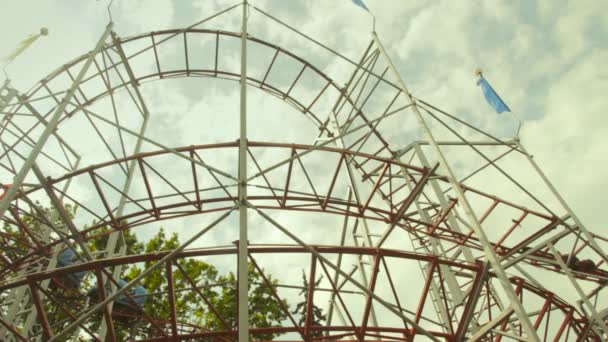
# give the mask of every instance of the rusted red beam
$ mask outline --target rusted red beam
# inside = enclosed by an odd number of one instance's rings
[[[294,327],[298,328],[298,332],[305,341],[306,337],[304,330],[298,325],[289,309],[284,302],[277,293],[276,289],[266,276],[261,268],[250,253],[249,258],[253,265],[262,278],[266,286],[268,287],[276,301],[277,301],[283,311],[287,316],[293,325]]]
[[[429,291],[431,283],[433,280],[433,276],[434,272],[437,267],[437,262],[433,261],[430,266],[426,275],[426,279],[424,287],[422,292],[419,298],[419,302],[414,320],[415,323],[418,324],[421,318]],[[412,336],[412,342],[414,340],[416,332],[412,326],[410,333]]]
[[[39,248],[43,246],[43,244],[39,238],[34,234],[20,217],[18,212],[17,211],[14,207],[10,206],[9,210],[11,214],[17,223],[20,230],[21,230],[26,233],[26,235],[30,237],[36,246]]]
[[[177,327],[177,316],[175,298],[175,294],[173,276],[172,264],[170,260],[166,262],[166,267],[167,287],[169,303],[172,338],[173,341],[177,341],[178,332]]]
[[[184,50],[185,60],[186,70],[188,70],[187,72],[187,76],[191,76],[190,75],[189,69],[190,71],[189,62],[188,46],[187,37],[187,33],[185,30],[183,33]]]
[[[550,310],[552,302],[552,297],[551,295],[546,298],[546,299],[533,325],[535,329],[538,329],[543,319],[545,314]]]
[[[209,174],[222,189],[226,194],[228,198],[232,198],[236,196],[232,196],[226,187],[226,185],[221,182],[218,178],[211,170],[207,170]],[[198,154],[196,151],[192,151],[196,157],[199,161],[202,161],[202,159]],[[202,210],[202,207],[203,201],[201,201],[199,196],[198,200],[199,208],[199,210]],[[234,199],[234,203],[236,204],[236,199]]]
[[[219,31],[216,31],[215,35],[216,37],[215,51],[214,68],[214,75],[217,76],[218,72],[218,66],[219,58],[218,60],[219,54],[219,41],[220,43],[219,36],[220,36]]]
[[[286,206],[287,198],[287,196],[291,179],[294,159],[293,159],[289,161],[288,166],[287,174],[285,184],[282,200],[282,206]],[[296,153],[295,148],[292,147],[290,157],[294,157]]]
[[[363,318],[361,326],[362,326],[361,334],[362,338],[366,338],[366,331],[368,326],[370,313],[372,308],[372,303],[373,297],[368,295],[364,309],[363,314]],[[377,254],[374,258],[374,263],[372,269],[372,273],[369,281],[368,288],[370,292],[374,293],[377,279],[379,271],[380,261],[382,257]]]
[[[429,233],[427,234],[432,236],[441,223],[445,221],[445,220],[457,203],[457,199],[451,199],[449,204],[448,205],[448,206],[442,214],[435,222],[428,232]]]
[[[100,186],[98,181],[97,181],[95,173],[92,171],[88,172],[88,173],[101,200],[103,205],[107,212],[107,214],[114,228],[118,227],[118,223],[115,218],[112,212],[112,210]],[[49,181],[49,185],[51,185],[50,183]]]
[[[560,221],[555,217],[553,220],[543,227],[538,231],[532,234],[528,237],[516,245],[509,248],[508,252],[502,255],[503,258],[507,258],[521,251],[522,248],[543,236],[547,233],[552,230],[558,225]]]
[[[69,308],[67,308],[65,303],[63,300],[56,297],[53,292],[43,289],[39,287],[38,289],[50,300],[52,300],[53,304],[57,306],[57,308],[69,316],[73,320],[77,319],[76,314],[72,313]],[[79,325],[94,341],[101,342],[101,341],[85,324]],[[77,310],[79,308],[71,308]]]
[[[425,172],[424,168],[408,164],[392,159],[372,154],[325,146],[314,146],[302,144],[296,144],[250,141],[247,145],[251,148],[257,147],[274,148],[286,148],[298,150],[308,150],[313,148],[318,151],[329,152],[348,155],[350,157],[355,157],[370,158],[379,162],[387,162],[394,166],[407,168],[407,169],[421,173]],[[169,154],[173,152],[163,150],[149,152],[144,152],[102,163],[92,165],[69,173],[57,178],[49,179],[51,185],[67,180],[69,178],[98,169],[105,167],[123,163],[133,160]],[[211,144],[193,145],[175,148],[177,152],[185,152],[223,148],[238,148],[238,142],[233,142],[217,143]],[[38,189],[34,188],[23,192],[28,194]]]
[[[307,292],[306,304],[305,323],[304,330],[305,340],[309,341],[311,337],[311,331],[313,319],[314,293],[315,288],[316,270],[317,257],[313,254],[311,257],[311,264],[309,273],[309,280]]]
[[[513,223],[511,226],[496,243],[496,248],[498,248],[508,237],[523,221],[529,213],[527,212],[523,212],[521,216],[517,219],[513,221]],[[495,203],[497,203],[496,200]]]
[[[363,214],[368,207],[374,195],[380,186],[381,183],[383,178],[390,166],[390,164],[388,163],[384,163],[384,167],[383,167],[381,172],[370,192],[370,194],[362,208],[361,208],[359,212]]]
[[[514,203],[497,197],[477,189],[461,184],[463,190],[469,191],[492,200],[496,200],[503,204],[522,211],[528,212],[531,214],[550,221],[554,218],[549,215],[544,214]]]
[[[476,274],[470,289],[469,294],[462,313],[461,319],[458,326],[457,330],[455,334],[457,340],[464,340],[467,331],[469,327],[470,323],[473,318],[475,309],[479,300],[481,291],[486,280],[488,274],[489,264],[481,264],[482,270]],[[489,306],[487,310],[491,311]]]
[[[108,303],[103,308],[103,313],[107,328],[108,335],[107,338],[111,341],[116,341],[112,317]],[[100,298],[100,303],[106,299],[105,286],[103,279],[102,272],[97,268],[95,271],[97,286],[98,293]]]
[[[156,206],[154,198],[155,198],[152,192],[151,186],[146,173],[142,158],[138,158],[137,160],[144,183],[150,204],[155,217],[158,219],[160,215],[157,207]]]
[[[155,39],[155,35],[154,33],[150,33],[150,35],[149,35],[152,41],[152,44],[154,55],[155,60],[158,74],[161,75],[161,71],[160,64],[158,56],[157,45]],[[121,40],[121,42],[125,41],[129,41],[127,40]],[[162,78],[162,76],[159,77]]]
[[[53,336],[52,330],[49,323],[42,301],[38,292],[38,287],[35,281],[31,280],[29,282],[29,286],[32,297],[36,310],[39,322],[42,328],[43,334],[45,339],[50,340]]]
[[[190,340],[198,338],[202,339],[206,338],[211,339],[220,336],[235,336],[237,331],[233,329],[232,331],[210,332],[205,332],[190,334],[183,334],[179,337],[184,340]],[[260,334],[283,334],[291,332],[296,332],[296,328],[292,327],[272,327],[268,328],[250,328],[250,335],[254,336]],[[323,331],[351,331],[360,330],[360,327],[340,326],[321,326],[316,330]],[[405,330],[401,328],[387,327],[369,327],[368,330],[373,332],[392,333],[397,333],[401,334],[405,333]],[[439,331],[430,331],[434,336],[445,339],[449,342],[450,335]],[[155,337],[136,341],[141,342],[156,342],[167,341],[161,337]]]
[[[180,272],[184,278],[189,284],[192,288],[201,298],[209,308],[209,309],[221,322],[225,329],[229,330],[231,328],[224,318],[215,307],[209,300],[202,292],[194,281],[181,266],[178,261],[174,261],[174,264]]]
[[[371,160],[373,160],[377,158],[372,158],[372,156],[375,157],[379,155],[383,150],[387,149],[387,147],[388,146],[384,145],[382,147],[373,153],[372,152],[371,156],[367,157],[366,160],[360,163],[358,163],[358,167],[364,172],[363,167],[365,164]]]
[[[479,223],[483,223],[492,212],[497,206],[500,202],[496,200],[494,200],[492,204],[486,210],[481,216],[479,219]]]
[[[520,280],[522,279],[516,279],[515,284],[516,282],[515,294],[520,297],[520,301],[523,294],[523,281]],[[505,317],[501,326],[499,329],[501,331],[506,331],[506,328],[510,320],[511,314],[512,316],[513,312],[512,310],[511,313]],[[497,335],[494,340],[494,342],[500,342],[502,339],[503,335],[497,334]]]
[[[284,99],[288,97],[290,93],[293,89],[296,83],[297,83],[301,76],[303,74],[307,67],[307,64],[304,64],[297,76],[287,91],[284,96]]]
[[[1,324],[7,329],[18,339],[25,342],[29,341],[29,339],[21,334],[13,325],[0,318],[0,324]]]
[[[264,87],[266,80],[276,60],[278,56],[279,52],[281,52],[281,48],[276,48],[275,53],[269,65],[261,82],[261,87]]]
[[[399,310],[399,312],[403,312],[403,310],[393,281],[389,270],[384,257],[382,255],[381,259],[383,266],[387,276],[392,293],[396,303]],[[408,325],[406,320],[404,319],[403,320],[404,326],[404,330],[409,331]]]
[[[321,203],[321,207],[325,210],[328,204],[331,197],[331,195],[339,174],[341,166],[345,158],[345,153],[341,153],[336,169],[333,176],[328,190],[324,200],[322,204]]]
[[[330,284],[334,294],[335,294],[343,308],[352,328],[352,331],[361,339],[363,338],[360,334],[360,329],[357,329],[349,309],[348,308],[340,293],[339,287],[335,283],[332,279],[326,267],[322,260],[319,260],[320,264],[326,277]]]
[[[190,150],[192,151],[189,151],[189,155],[192,160],[191,162],[190,160],[192,175],[193,183],[196,201],[196,204],[199,210],[203,209],[202,208],[200,194],[199,189],[198,180],[195,163],[193,162],[194,158],[194,151]]]
[[[169,252],[162,251],[154,253],[125,256],[92,261],[37,273],[29,275],[29,278],[39,281],[79,271],[84,271],[101,267],[111,267],[119,265],[142,262],[159,260]],[[430,262],[437,258],[433,256],[420,254],[412,252],[389,249],[378,249],[370,247],[342,246],[313,246],[319,253],[338,254],[336,253],[348,254],[369,255],[373,256],[377,254],[382,256]],[[256,246],[254,245],[249,247],[249,253],[311,253],[306,249],[297,245],[269,246]],[[195,249],[183,251],[175,257],[179,258],[202,256],[235,254],[236,248],[219,248],[217,249]],[[445,259],[438,259],[438,263],[470,270],[476,270],[480,268],[477,265],[464,262]],[[26,279],[21,279],[6,284],[0,285],[0,292],[15,286],[19,286],[27,283]]]
[[[559,342],[563,333],[566,328],[570,326],[570,321],[572,320],[574,311],[573,310],[569,310],[556,333],[556,334],[553,341],[555,342]]]
[[[305,109],[304,112],[305,114],[310,112],[310,110],[326,90],[332,83],[331,81],[328,81],[326,84],[313,100]]]
[[[280,197],[277,194],[274,188],[270,183],[266,175],[266,173],[262,173],[261,176],[266,184],[267,187],[271,192],[276,199],[278,206],[283,206],[282,201]],[[253,154],[251,150],[252,149],[247,148],[247,152],[251,158],[255,165],[257,170],[258,170],[261,174],[262,170],[257,160]]]

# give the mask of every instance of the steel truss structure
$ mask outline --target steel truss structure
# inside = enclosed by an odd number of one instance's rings
[[[115,341],[114,324],[120,318],[113,308],[113,300],[143,280],[157,267],[165,271],[167,291],[153,295],[168,299],[172,310],[167,318],[145,311],[133,319],[149,322],[149,329],[132,334],[134,339],[144,341],[178,340],[257,341],[261,334],[278,333],[284,341],[601,341],[608,332],[597,300],[608,278],[607,239],[590,232],[569,208],[518,139],[502,140],[411,94],[375,31],[359,60],[351,60],[245,1],[184,29],[156,31],[122,39],[109,24],[92,51],[60,67],[22,95],[6,81],[0,93],[2,185],[0,251],[0,339],[7,341],[65,341],[70,334],[97,341]],[[193,142],[177,148],[165,139],[152,138],[147,128],[155,118],[143,90],[148,82],[186,77],[223,79],[240,83],[239,135],[221,143]],[[175,291],[194,291],[200,298],[201,310],[217,313],[195,280],[180,267],[178,260],[220,258],[234,262],[238,265],[238,325],[213,332],[192,322],[189,316],[177,314]],[[284,299],[295,282],[270,283],[265,273],[273,273],[270,258],[300,260],[309,278],[303,324],[284,306],[288,319],[280,327],[249,327],[247,263],[253,264],[276,299]],[[252,141],[247,133],[247,93],[254,90],[282,100],[306,117],[319,134],[306,141]],[[198,217],[204,225],[173,251],[128,256],[122,238],[123,232],[163,221],[168,224],[185,217]],[[298,53],[248,34],[247,11],[252,11],[295,35],[304,45]],[[83,307],[69,307],[66,298],[87,297],[84,290],[61,288],[62,279],[76,271],[86,271],[101,291],[101,302]],[[328,235],[314,238],[285,215],[300,217],[331,217],[336,224],[319,229]],[[202,28],[208,21],[243,10],[242,32]],[[238,211],[239,243],[204,246],[208,232],[233,228]],[[347,76],[329,74],[328,69],[302,56],[306,50],[324,53],[348,71]],[[116,286],[121,270],[134,264],[157,261],[121,289]],[[68,246],[78,251],[79,264],[57,268],[57,254]],[[282,237],[281,244],[254,233],[253,218]],[[86,242],[102,236],[109,238],[106,252],[91,253]],[[239,67],[226,63],[222,46],[238,46]],[[324,325],[313,324],[313,306],[323,306],[327,315]],[[67,322],[52,323],[47,318],[51,307],[70,317]],[[92,331],[87,322],[97,311],[104,315],[100,331]],[[582,270],[571,261],[576,257],[592,259],[594,266]],[[176,289],[173,278],[180,275],[192,286],[188,289]],[[90,154],[90,145],[106,152]],[[247,60],[247,52],[255,54],[255,61]],[[74,215],[65,207],[79,207]],[[86,129],[93,133],[79,136]]]

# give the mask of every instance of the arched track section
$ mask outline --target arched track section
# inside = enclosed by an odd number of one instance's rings
[[[394,160],[342,149],[304,145],[255,142],[249,142],[249,154],[256,168],[249,184],[250,189],[249,202],[261,209],[333,214],[366,219],[377,224],[373,231],[379,235],[374,241],[380,247],[401,229],[417,235],[436,238],[444,241],[447,248],[466,246],[475,250],[482,250],[478,240],[472,235],[454,230],[447,221],[445,214],[437,211],[434,216],[434,223],[425,221],[413,206],[413,199],[428,187],[427,181],[433,177],[445,183],[444,177],[436,174],[434,169],[421,168]],[[151,152],[88,167],[48,181],[51,190],[87,215],[94,222],[80,232],[85,239],[96,236],[99,228],[110,227],[114,230],[128,229],[157,221],[232,209],[238,198],[234,179],[223,176],[196,163],[222,155],[236,155],[238,142],[184,147],[176,150],[182,157],[166,151]],[[349,174],[345,164],[346,159],[362,164],[372,164],[383,170],[382,175],[374,180],[366,197],[358,200],[346,195],[344,178]],[[526,251],[519,248],[520,241],[502,239],[493,245],[503,256],[521,256],[523,260],[550,270],[559,271],[551,261],[551,255],[542,251],[522,254]],[[474,189],[467,189],[539,221],[538,234],[551,229],[556,222],[550,217],[499,199]],[[45,246],[32,245],[21,253],[14,254],[9,267],[2,269],[5,275],[27,265],[40,256],[40,251],[62,242],[57,239]],[[134,185],[137,190],[128,195],[120,191],[120,183],[110,177],[120,172],[120,166],[134,160],[138,163]],[[595,272],[576,274],[581,278],[600,281],[607,275],[602,269]],[[26,214],[23,205],[13,207],[14,216],[10,223],[20,226],[20,215]],[[119,218],[114,215],[122,195],[128,197],[126,209]],[[41,188],[33,188],[23,193],[24,200],[46,190]],[[171,180],[170,174],[187,175],[184,181]],[[44,225],[45,217],[28,214],[34,220]],[[62,190],[67,182],[77,185],[73,190]],[[90,189],[86,194],[86,201],[80,198],[82,188]],[[512,234],[515,230],[510,226],[504,226],[505,234]],[[404,179],[404,174],[412,183],[409,189]],[[324,168],[317,164],[318,160],[324,160]]]
[[[310,246],[319,254],[329,258],[339,255],[364,255],[372,257],[376,260],[372,274],[375,279],[372,290],[384,298],[389,298],[390,303],[404,312],[413,314],[416,321],[442,341],[455,341],[461,336],[466,313],[470,311],[476,324],[483,326],[494,319],[495,329],[481,336],[484,341],[499,337],[509,324],[518,324],[510,320],[513,316],[512,311],[496,321],[497,314],[502,310],[487,291],[492,274],[485,273],[483,263],[471,264],[443,259],[433,256],[395,250],[360,247]],[[385,265],[392,260],[402,265],[417,262],[430,266],[429,279],[441,276],[441,267],[448,266],[457,271],[460,278],[467,279],[481,292],[479,299],[474,301],[469,295],[464,299],[462,305],[456,308],[451,317],[451,333],[444,333],[433,323],[435,319],[428,309],[432,300],[425,295],[425,288],[413,298],[420,298],[420,302],[411,303],[405,294],[397,291],[407,286],[410,277],[401,277]],[[413,329],[406,322],[386,316],[382,320],[387,323],[377,326],[368,326],[369,311],[358,312],[355,305],[341,299],[345,314],[352,318],[352,325],[307,326],[303,325],[278,327],[252,328],[251,335],[273,333],[291,333],[302,334],[306,331],[323,331],[326,339],[345,341],[362,338],[371,341],[375,338],[408,341],[421,334]],[[511,278],[512,283],[518,294],[523,298],[538,331],[558,340],[569,334],[581,335],[588,331],[588,324],[574,307],[566,303],[554,294],[540,289],[519,278]],[[67,274],[78,271],[90,272],[114,266],[162,260],[168,252],[114,257],[38,273],[0,286],[0,292],[29,283],[35,285],[50,279],[60,279]],[[151,312],[145,319],[154,322],[157,329],[148,332],[148,338],[142,341],[159,341],[171,336],[170,322],[175,319],[179,323],[179,340],[232,337],[236,334],[235,330],[216,331],[210,332],[188,322],[188,317],[157,317]],[[250,258],[260,269],[264,269],[263,256],[311,255],[308,249],[292,245],[252,245],[249,249]],[[167,263],[174,263],[191,258],[197,258],[229,256],[237,253],[237,248],[195,249],[183,251]],[[330,269],[324,262],[313,257],[311,262],[315,263],[318,274],[332,280]],[[313,288],[314,292],[327,291],[344,286],[328,280]],[[588,339],[600,339],[589,331]],[[280,298],[278,287],[273,293]],[[162,332],[165,336],[151,337]],[[168,293],[161,293],[156,296],[166,296]],[[353,303],[358,301],[349,297]],[[370,304],[372,299],[367,297]]]
[[[210,77],[238,81],[240,77],[238,69],[223,59],[221,46],[226,45],[230,46],[241,37],[239,33],[216,30],[186,29],[153,32],[123,39],[115,37],[111,43],[105,46],[94,60],[92,69],[80,84],[74,98],[65,110],[59,126],[78,113],[83,116],[92,105],[121,91],[126,91],[136,103],[136,95],[132,89],[142,83],[156,80],[186,77]],[[340,111],[351,112],[350,122],[364,123],[373,121],[361,109],[362,104],[348,96],[343,88],[318,68],[296,55],[278,46],[254,37],[249,37],[250,47],[261,51],[248,77],[249,84],[288,103],[299,112],[309,117],[311,122],[324,134],[330,136],[334,134],[328,127],[327,120],[331,108],[320,102],[343,102]],[[88,57],[84,55],[73,60],[50,74],[33,87],[22,99],[30,101],[12,107],[11,112],[31,115],[37,118],[13,116],[11,121],[6,121],[0,135],[9,145],[1,155],[0,159],[14,153],[15,164],[26,155],[49,114],[59,103],[64,90],[74,80],[74,75]],[[378,121],[357,133],[353,146],[373,155],[391,157],[394,153],[376,128]],[[42,158],[51,161],[64,172],[72,168],[79,148],[57,136],[50,139],[57,139],[44,150]],[[391,90],[391,100],[385,112],[397,112],[407,108],[396,100],[402,92],[384,78],[377,76],[374,82],[387,85]],[[289,66],[287,74],[295,73],[292,78],[275,75],[279,61]],[[172,56],[176,53],[183,54],[181,63],[167,63],[167,56]],[[142,105],[137,102],[129,116],[143,110]],[[118,147],[109,146],[115,150],[114,157],[118,155]],[[14,171],[15,167],[6,165],[5,169]],[[51,150],[50,145],[63,147]],[[125,55],[121,60],[120,49]],[[135,117],[135,122],[143,119]],[[97,163],[104,160],[93,160]],[[207,61],[201,64],[199,60]]]

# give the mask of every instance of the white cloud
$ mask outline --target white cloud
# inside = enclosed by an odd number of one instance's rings
[[[537,4],[508,2],[476,3],[441,1],[431,3],[370,0],[369,7],[377,16],[377,30],[405,80],[414,94],[502,138],[510,138],[515,126],[508,115],[496,116],[482,98],[471,71],[481,65],[500,94],[524,119],[523,142],[583,219],[595,231],[603,233],[607,165],[603,162],[606,149],[608,73],[604,71],[608,53],[606,42],[608,16],[600,2],[542,2]],[[148,135],[170,146],[232,141],[237,138],[238,82],[206,80],[175,80],[143,85],[142,90],[150,106],[153,120]],[[0,24],[0,31],[12,33],[0,36],[0,55],[4,55],[22,37],[37,30],[41,23],[50,27],[51,36],[40,41],[9,68],[18,89],[25,89],[52,69],[91,49],[107,20],[103,2],[71,7],[62,2],[40,4],[11,2],[6,13],[30,13],[22,20],[12,16]],[[371,22],[366,13],[347,1],[286,2],[268,0],[253,3],[357,61],[370,39]],[[233,3],[229,1],[184,3],[184,1],[116,1],[113,10],[117,33],[122,37],[148,31],[185,26]],[[250,91],[250,133],[257,140],[311,142],[316,131],[303,116],[277,100],[257,91]],[[338,82],[344,83],[353,67],[335,58],[330,59],[320,49],[253,11],[250,18],[251,30],[260,38],[277,44],[317,63]],[[308,241],[336,244],[337,218],[320,215],[306,221],[291,212],[276,215],[285,225],[292,226]],[[405,118],[382,126],[396,150],[411,140]],[[257,218],[252,218],[256,242],[288,240],[269,229]],[[212,21],[204,27],[238,30],[241,11],[235,10],[227,16]],[[517,197],[493,175],[479,181],[484,190]],[[454,153],[450,157],[459,173],[480,158]],[[198,216],[169,222],[172,230],[192,233],[188,228],[198,222]],[[90,145],[81,148],[93,162],[105,161],[109,157],[94,154],[103,147]],[[175,66],[183,65],[181,45],[175,44],[181,50],[161,52],[161,58],[175,59]],[[268,261],[270,272],[280,274],[285,263],[279,258]],[[316,163],[315,168],[320,177],[332,171],[330,163]],[[235,232],[213,235],[206,243],[228,240]],[[227,50],[223,57],[238,65],[239,52]],[[216,155],[214,162],[225,165],[235,160],[234,154],[224,158]],[[268,152],[259,157],[267,163],[278,157]],[[283,82],[290,77],[281,68],[276,76]],[[527,171],[514,169],[512,174],[526,179]],[[298,283],[299,270],[285,272]],[[309,86],[298,90],[307,95],[316,90]],[[399,281],[406,285],[408,274],[401,272]],[[75,139],[85,140],[84,132],[74,132]],[[80,183],[74,192],[83,193],[88,190]],[[289,266],[306,263],[294,257]],[[332,102],[326,99],[321,108],[326,109]],[[537,182],[534,189],[545,194]],[[469,136],[469,132],[459,127],[459,132]],[[322,229],[331,225],[330,233]]]

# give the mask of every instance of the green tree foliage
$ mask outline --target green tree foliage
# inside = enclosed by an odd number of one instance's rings
[[[236,276],[231,272],[221,276],[215,267],[203,261],[193,258],[179,260],[172,266],[175,290],[176,310],[178,317],[185,318],[190,322],[212,331],[221,330],[230,330],[236,328],[237,306],[237,297]],[[262,277],[250,263],[248,271],[250,285],[249,298],[250,326],[255,327],[266,327],[277,326],[282,321],[287,318],[287,314],[281,309],[281,304],[273,297],[271,289],[264,285]],[[145,312],[154,313],[154,317],[170,318],[170,307],[167,295],[153,295],[168,292],[166,267],[159,267],[146,277],[142,285],[154,296],[145,303]],[[179,245],[178,237],[175,233],[168,237],[162,228],[159,233],[146,243],[143,252],[148,253],[176,249]],[[143,268],[137,266],[125,270],[125,276],[131,280],[142,272]],[[274,334],[264,334],[256,337],[263,339],[272,339]],[[157,261],[150,261],[143,264],[144,268],[152,267]],[[270,275],[265,275],[271,283],[276,284]],[[192,290],[193,284],[197,285],[198,291]]]
[[[308,294],[309,283],[306,275],[303,269],[302,272],[302,283],[303,283],[301,292],[298,294],[303,295],[304,299],[303,301],[297,304],[295,308],[292,312],[294,314],[299,315],[299,325],[304,325],[306,321],[306,313]],[[324,314],[322,309],[317,306],[313,304],[311,314],[311,326],[321,326],[326,319],[326,315]],[[318,337],[322,335],[322,331],[313,331],[310,335],[313,337]],[[317,288],[322,280],[321,276],[313,285]]]
[[[237,295],[236,278],[233,272],[221,274],[215,266],[196,258],[184,258],[172,263],[175,293],[176,312],[180,322],[186,322],[200,326],[209,331],[236,329]],[[65,309],[69,309],[73,313],[86,310],[86,292],[90,289],[96,287],[96,279],[93,273],[88,273],[80,288],[68,288],[65,279],[54,279],[49,288],[50,295],[45,302],[48,319],[54,330],[60,330],[68,325],[72,319]],[[248,269],[250,287],[249,298],[250,327],[263,327],[279,326],[287,317],[279,302],[273,297],[271,289],[265,285],[262,277],[253,266],[249,264]],[[162,327],[169,330],[170,310],[166,267],[162,266],[144,278],[142,284],[150,294],[142,311],[154,320],[168,322]],[[132,255],[176,249],[180,244],[177,233],[169,235],[161,228],[155,236],[145,243],[139,241],[136,235],[128,230],[123,231],[121,242],[126,245],[126,255]],[[131,337],[145,338],[158,333],[149,321],[142,318],[142,312],[132,312],[136,318],[126,318],[117,314],[122,309],[115,302],[113,312],[115,333],[118,340],[127,340]],[[95,231],[94,235],[87,241],[89,250],[98,257],[103,257],[111,229],[106,227]],[[9,232],[12,238],[7,245],[17,255],[26,253],[29,247],[25,241],[32,241],[23,232],[5,225],[5,232]],[[140,274],[144,269],[154,265],[157,261],[149,261],[142,264],[123,267],[121,271],[121,279],[132,279]],[[42,236],[46,230],[32,216],[22,215],[21,219],[37,234]],[[101,312],[86,324],[91,331],[98,332],[102,319]],[[271,334],[258,334],[256,338],[270,340],[277,336]],[[273,285],[278,282],[266,273],[266,277]],[[77,208],[67,207],[72,216]],[[44,209],[47,213],[51,213],[51,209]],[[80,336],[87,335],[81,330]],[[283,305],[287,306],[287,302],[283,299]],[[61,222],[57,221],[57,226],[61,226]],[[192,288],[195,283],[198,290]]]
[[[34,241],[42,241],[56,235],[53,231],[43,226],[42,222],[52,223],[56,227],[61,227],[63,225],[58,215],[50,208],[43,207],[39,202],[34,202],[40,211],[27,214],[20,213],[17,209],[12,208],[7,211],[7,216],[11,218],[13,222],[6,221],[4,222],[0,239],[0,245],[5,255],[11,259],[17,259],[31,252],[31,247],[36,245]],[[69,204],[65,204],[65,209],[72,219],[78,207]],[[20,224],[27,227],[27,231],[23,229],[19,229]],[[44,250],[38,252],[49,252]]]

